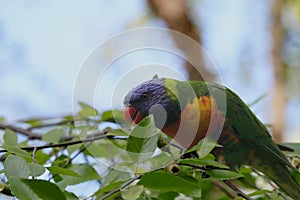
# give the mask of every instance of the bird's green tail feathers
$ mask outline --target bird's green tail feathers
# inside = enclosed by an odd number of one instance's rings
[[[271,180],[277,184],[282,191],[292,198],[296,200],[300,200],[300,186],[292,176],[291,173],[286,166],[281,163],[276,163],[275,166],[273,162],[273,165],[271,165],[257,166],[256,168],[266,174]],[[291,169],[294,170],[296,169]],[[299,172],[294,172],[297,173]]]

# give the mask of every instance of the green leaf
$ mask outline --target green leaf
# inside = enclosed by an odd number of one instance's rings
[[[226,170],[212,169],[214,170],[209,170],[205,171],[212,177],[220,180],[228,180],[235,179],[243,177],[244,176],[240,174],[232,171]]]
[[[66,200],[66,198],[62,191],[60,190],[58,186],[53,183],[49,182],[50,181],[31,179],[22,179],[21,181],[31,189],[36,195],[40,199],[51,199],[62,200]]]
[[[69,169],[56,166],[51,166],[53,167],[47,167],[47,171],[48,170],[53,174],[58,174],[70,176],[79,177],[81,176],[77,173]]]
[[[11,153],[15,154],[24,158],[29,158],[30,160],[32,159],[30,154],[27,152],[17,147],[10,146],[4,145],[1,147],[6,150],[10,153]]]
[[[94,157],[104,157],[110,159],[115,156],[119,156],[118,157],[125,152],[124,149],[120,149],[119,146],[112,141],[105,139],[106,140],[101,140],[93,142],[92,144],[88,146],[86,151],[85,152],[85,153],[93,156]],[[125,141],[120,141],[123,142],[127,142]]]
[[[137,185],[139,186],[133,186],[126,188],[125,189],[121,191],[121,195],[123,199],[128,200],[134,200],[138,199],[138,198],[143,191],[144,189],[145,188],[141,185]]]
[[[81,130],[80,134],[74,137],[71,141],[81,140],[86,139],[87,135],[88,128],[83,128],[85,129]],[[81,148],[80,147],[84,144],[77,144],[75,145],[68,145],[67,150],[69,154],[70,155],[77,150]]]
[[[6,129],[3,137],[4,141],[4,144],[8,146],[14,146],[18,144],[18,138],[16,132],[13,131],[9,129]]]
[[[18,199],[23,200],[29,200],[36,199],[40,199],[28,186],[21,181],[21,178],[17,177],[10,177],[9,181],[10,183],[10,187],[13,195],[15,195]]]
[[[158,130],[155,126],[152,114],[151,116],[144,118],[139,124],[135,126],[130,135],[127,141],[126,151],[131,153],[130,156],[135,160],[140,160],[138,161],[144,160],[152,156],[157,146],[158,134]]]
[[[78,112],[79,116],[84,117],[92,117],[90,116],[94,117],[98,115],[98,111],[96,109],[89,105],[85,103],[81,102],[79,102],[79,104],[81,107],[81,111]]]
[[[183,178],[182,177],[167,173],[163,171],[156,171],[158,172],[153,172],[145,173],[137,184],[140,185],[145,185],[143,186],[150,189],[154,189],[159,191],[162,192],[172,191],[182,193],[188,196],[197,197],[201,198],[201,185],[195,180]]]
[[[179,164],[180,163],[185,164],[189,164],[202,167],[203,166],[211,166],[219,168],[229,169],[229,167],[216,161],[208,159],[201,159],[195,158],[197,159],[184,159],[180,160]]]
[[[58,186],[61,188],[64,188],[69,185],[73,185],[84,182],[92,180],[96,180],[100,179],[100,177],[93,167],[87,164],[80,164],[76,165],[72,165],[69,169],[80,175],[80,177],[76,177],[67,175],[62,175],[60,176],[64,179],[62,181],[58,182]]]
[[[162,152],[150,158],[145,160],[144,162],[146,163],[149,162],[151,163],[151,169],[154,169],[162,167],[170,164],[174,162],[174,157],[170,156],[171,155],[165,152]]]
[[[78,200],[78,197],[73,193],[66,191],[64,191],[64,194],[67,200]]]
[[[197,151],[199,158],[203,158],[209,154],[212,150],[213,148],[217,147],[221,147],[220,145],[216,143],[216,141],[208,137],[205,137],[196,145],[186,151],[185,153],[188,153],[193,151]]]
[[[37,163],[42,165],[46,163],[46,161],[48,161],[51,156],[50,154],[42,153],[44,152],[40,150],[38,151],[37,151],[35,155],[35,159],[37,162]]]
[[[158,199],[163,200],[174,200],[179,194],[176,192],[171,191],[169,192],[164,192],[159,194]]]
[[[36,177],[41,175],[45,172],[45,168],[41,165],[34,163],[30,163],[28,164],[30,171],[30,176]]]
[[[127,172],[113,169],[110,169],[108,173],[105,177],[105,178],[101,187],[105,187],[110,185],[115,182],[120,182],[130,180],[128,179],[132,178],[131,174]]]
[[[34,119],[22,120],[20,120],[20,122],[30,124],[31,126],[35,126],[42,125],[43,124],[41,119],[36,119],[32,118]]]
[[[254,192],[253,192],[247,195],[250,197],[251,197],[264,194],[270,193],[270,191],[268,190],[258,190]]]
[[[52,163],[52,165],[59,166],[64,166],[68,165],[68,164],[70,161],[70,157],[69,157],[64,154],[59,155],[61,156],[56,157],[56,158]]]
[[[47,142],[54,143],[58,143],[60,139],[64,134],[64,130],[62,129],[54,129],[50,131],[49,132],[42,136],[42,140],[46,141]]]
[[[0,123],[4,123],[6,120],[4,117],[0,117]]]
[[[7,178],[10,179],[10,177],[15,176],[13,177],[27,178],[29,175],[30,177],[30,169],[26,161],[22,158],[18,156],[13,155],[9,155],[6,159],[4,163],[4,171]]]
[[[111,110],[103,112],[101,116],[101,121],[117,123],[122,124],[126,124],[126,123],[123,116],[123,112],[120,110],[114,109],[116,110]]]
[[[97,196],[105,193],[115,189],[120,188],[123,183],[127,181],[112,181],[111,183],[103,187],[102,187],[91,196]]]
[[[105,135],[110,136],[128,136],[130,134],[129,131],[128,131],[121,129],[116,129],[111,131],[110,131]]]

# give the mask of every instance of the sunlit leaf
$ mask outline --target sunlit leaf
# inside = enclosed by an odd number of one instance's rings
[[[30,169],[26,161],[21,157],[14,155],[9,155],[6,159],[4,163],[4,171],[7,178],[14,177],[27,178],[29,175],[30,177]]]
[[[61,127],[60,129],[54,129],[50,131],[44,135],[42,136],[42,140],[43,140],[47,142],[53,143],[57,143],[61,140],[59,139],[64,135],[64,131]]]
[[[84,117],[94,117],[98,115],[98,111],[96,109],[89,105],[85,103],[81,102],[79,102],[79,104],[81,107],[81,111],[78,112],[79,116]]]
[[[129,131],[128,131],[121,129],[117,129],[109,131],[106,135],[109,136],[128,136],[130,134]]]
[[[41,175],[45,172],[45,168],[41,165],[34,163],[28,163],[28,164],[30,171],[30,176],[36,177]]]
[[[134,200],[138,199],[138,198],[143,191],[144,189],[145,188],[141,185],[137,186],[134,186],[126,188],[125,189],[121,191],[121,195],[124,200]]]
[[[72,165],[69,169],[80,175],[80,177],[71,176],[67,175],[61,175],[62,179],[63,177],[62,181],[58,182],[58,186],[61,188],[64,188],[69,185],[73,185],[84,182],[92,180],[99,180],[100,178],[100,177],[93,167],[91,165],[85,164],[79,164],[77,165]]]
[[[131,174],[124,171],[117,170],[113,169],[110,169],[108,173],[105,177],[103,182],[102,187],[105,187],[110,185],[115,182],[121,182],[126,181],[131,178],[132,178],[132,175]]]
[[[1,147],[6,150],[10,153],[11,153],[15,154],[24,158],[28,158],[31,159],[31,155],[27,152],[17,147],[10,146],[4,145]]]
[[[41,164],[45,164],[46,160],[47,162],[51,156],[50,154],[47,154],[40,150],[38,151],[37,151],[35,155],[35,159],[37,163],[43,165]]]
[[[92,195],[94,196],[98,196],[105,193],[115,189],[120,188],[123,183],[127,181],[112,181],[111,183],[103,187],[102,187]]]
[[[6,129],[3,137],[4,141],[4,144],[10,146],[14,146],[18,144],[18,138],[17,133],[9,129]]]
[[[114,109],[116,110],[111,110],[103,112],[101,116],[101,121],[110,122],[118,123],[122,124],[126,124],[126,123],[123,116],[123,112],[120,110]]]
[[[144,160],[150,157],[153,153],[157,146],[158,132],[154,124],[153,116],[150,116],[145,118],[136,126],[134,128],[131,132],[131,134],[127,140],[127,144],[126,151],[130,153],[130,157],[131,155],[134,160],[140,160],[138,161]]]
[[[204,137],[199,143],[188,150],[184,153],[188,153],[193,151],[197,151],[199,158],[203,158],[209,154],[212,150],[213,148],[217,147],[221,147],[220,145],[216,143],[216,141],[208,137]]]
[[[79,177],[81,176],[77,173],[69,169],[56,166],[51,166],[53,167],[47,167],[47,171],[48,170],[53,174],[58,174],[70,176]]]

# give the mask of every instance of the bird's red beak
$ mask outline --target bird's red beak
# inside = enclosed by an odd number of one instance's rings
[[[133,124],[131,123],[138,124],[143,118],[139,111],[134,107],[130,106],[126,106],[123,111],[123,114],[125,119],[128,124]]]

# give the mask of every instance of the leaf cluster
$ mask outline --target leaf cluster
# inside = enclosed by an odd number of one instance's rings
[[[55,118],[23,120],[21,127],[0,124],[3,130],[3,141],[1,147],[1,167],[0,197],[14,196],[20,199],[56,199],[60,200],[87,199],[167,199],[182,198],[205,199],[240,199],[242,193],[250,199],[283,199],[282,194],[270,187],[263,188],[259,186],[264,180],[253,172],[251,168],[245,167],[232,171],[223,163],[218,162],[211,153],[212,149],[221,148],[213,139],[205,138],[197,145],[185,152],[169,140],[154,124],[153,116],[149,116],[133,127],[129,127],[125,122],[121,110],[112,110],[100,113],[95,108],[80,102],[81,109],[76,116],[66,116]],[[82,183],[89,183],[92,192],[78,189]],[[292,154],[287,155],[292,159],[299,160],[300,151],[296,151]],[[298,150],[300,148],[300,144],[286,144]],[[196,151],[197,157],[193,156]]]

